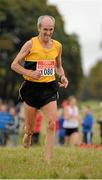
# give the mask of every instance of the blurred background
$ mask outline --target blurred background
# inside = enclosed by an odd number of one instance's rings
[[[82,1],[78,0],[43,0],[29,0],[29,2],[26,0],[10,0],[12,1],[4,0],[0,0],[0,88],[0,97],[7,100],[13,99],[17,103],[17,94],[20,83],[23,81],[22,77],[15,73],[10,70],[10,65],[18,51],[19,51],[22,45],[33,36],[37,35],[37,30],[36,25],[38,17],[43,14],[48,14],[54,16],[56,20],[56,26],[54,36],[57,40],[61,42],[63,46],[63,52],[62,56],[64,69],[67,77],[68,77],[70,82],[69,87],[65,90],[60,90],[60,102],[71,94],[75,95],[82,100],[93,99],[97,99],[101,100],[102,96],[102,72],[101,68],[102,64],[102,55],[101,51],[102,45],[102,40],[101,36],[102,32],[102,4],[101,0],[86,0]]]
[[[23,44],[33,36],[37,35],[37,27],[36,27],[38,16],[47,14],[54,16],[56,21],[56,25],[54,34],[53,38],[61,42],[63,47],[62,60],[63,66],[65,70],[65,73],[69,80],[69,84],[68,88],[64,89],[60,89],[60,98],[58,102],[59,108],[62,103],[62,101],[68,98],[68,96],[73,95],[77,97],[78,101],[83,102],[87,101],[94,102],[99,101],[97,102],[102,102],[102,0],[82,0],[84,1],[76,0],[15,0],[0,0],[0,95],[1,101],[7,102],[11,106],[15,103],[17,106],[18,99],[18,90],[23,79],[20,75],[12,71],[10,67],[11,63]],[[97,111],[97,107],[95,103],[95,112]],[[18,113],[20,111],[19,106],[17,108]]]

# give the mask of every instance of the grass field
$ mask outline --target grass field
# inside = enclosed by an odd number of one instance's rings
[[[73,147],[72,145],[69,147],[62,147],[56,146],[54,150],[54,155],[52,161],[50,165],[47,165],[45,161],[44,160],[44,149],[45,127],[45,122],[42,127],[41,146],[37,147],[32,147],[29,149],[24,149],[23,147],[19,145],[19,146],[15,148],[7,146],[6,148],[0,148],[0,179],[102,179],[102,148],[97,148],[89,147],[90,148]],[[82,105],[87,104],[91,105],[93,112],[95,122],[96,121],[101,111],[101,110],[98,103],[96,102],[87,102],[83,104],[79,104],[80,108]],[[94,123],[93,142],[95,144],[99,144],[100,142],[98,126],[96,122]],[[21,138],[20,136],[19,144],[21,144]]]
[[[52,161],[50,165],[47,165],[45,161],[44,160],[44,151],[43,147],[38,147],[32,148],[28,150],[21,148],[23,147],[18,147],[16,148],[0,148],[0,179],[29,179],[37,179],[41,178],[46,179],[62,178],[60,179],[68,178],[66,179],[72,178],[81,179],[85,179],[89,178],[94,179],[102,178],[102,149],[86,148],[72,147],[68,148],[62,147],[56,147],[54,151],[54,156]]]

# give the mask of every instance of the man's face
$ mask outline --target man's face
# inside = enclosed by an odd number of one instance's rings
[[[74,98],[72,99],[71,99],[70,103],[72,106],[76,105],[76,99]]]
[[[42,39],[46,42],[48,42],[51,38],[53,34],[54,30],[54,24],[52,20],[48,18],[44,18],[42,21],[41,25],[38,30],[39,30],[39,33]]]
[[[90,111],[89,110],[86,106],[84,109],[84,113],[86,114]]]

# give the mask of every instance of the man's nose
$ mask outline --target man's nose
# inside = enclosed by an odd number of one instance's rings
[[[49,31],[47,31],[47,35],[50,35],[52,33]]]

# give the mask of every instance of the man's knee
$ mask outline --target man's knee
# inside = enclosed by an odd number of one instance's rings
[[[46,130],[55,131],[55,127],[56,127],[55,121],[50,120],[48,123],[47,128],[48,129]]]

